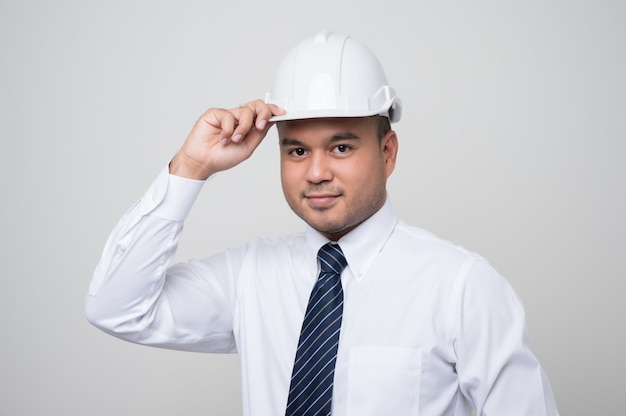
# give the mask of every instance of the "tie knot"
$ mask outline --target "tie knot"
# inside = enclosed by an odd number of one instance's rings
[[[321,247],[318,253],[318,259],[320,260],[321,272],[341,274],[347,263],[344,255],[339,245],[332,243],[328,243]]]

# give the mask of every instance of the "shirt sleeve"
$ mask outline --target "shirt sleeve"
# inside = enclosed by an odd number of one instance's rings
[[[558,412],[549,382],[537,359],[530,350],[528,343],[524,309],[520,300],[508,282],[483,259],[477,259],[468,269],[459,292],[455,341],[455,348],[457,356],[457,369],[460,389],[475,407],[477,415],[544,416],[556,416]]]
[[[205,181],[191,180],[170,175],[166,167],[151,185],[141,199],[126,212],[110,234],[89,286],[86,302],[86,314],[89,322],[106,332],[128,341],[165,348],[207,352],[234,352],[235,348],[232,330],[232,306],[234,302],[234,286],[229,252],[222,252],[204,260],[169,266],[176,252],[184,222]]]

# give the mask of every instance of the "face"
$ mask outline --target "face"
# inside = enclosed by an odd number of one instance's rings
[[[279,122],[278,127],[281,155],[281,178],[284,195],[291,209],[308,224],[334,242],[374,214],[384,204],[386,196],[386,181],[396,165],[397,139],[395,132],[390,131],[380,140],[377,134],[377,123],[374,117],[362,118],[338,118],[299,120]]]

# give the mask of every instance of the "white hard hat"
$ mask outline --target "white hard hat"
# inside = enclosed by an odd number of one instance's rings
[[[314,36],[303,40],[287,54],[278,67],[271,92],[266,94],[265,102],[275,104],[286,110],[286,114],[272,117],[269,121],[278,121],[317,118],[346,117],[364,117],[376,115],[387,115],[392,123],[399,121],[401,116],[401,100],[396,97],[394,89],[388,86],[384,70],[375,55],[364,45],[344,35],[323,31]]]

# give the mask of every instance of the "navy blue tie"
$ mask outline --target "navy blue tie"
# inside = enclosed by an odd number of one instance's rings
[[[286,416],[327,416],[331,414],[331,404],[334,372],[341,325],[343,305],[343,294],[340,276],[347,263],[340,247],[336,244],[328,243],[319,250],[318,255],[321,269],[318,279],[313,288],[304,318],[293,370],[286,412]]]

